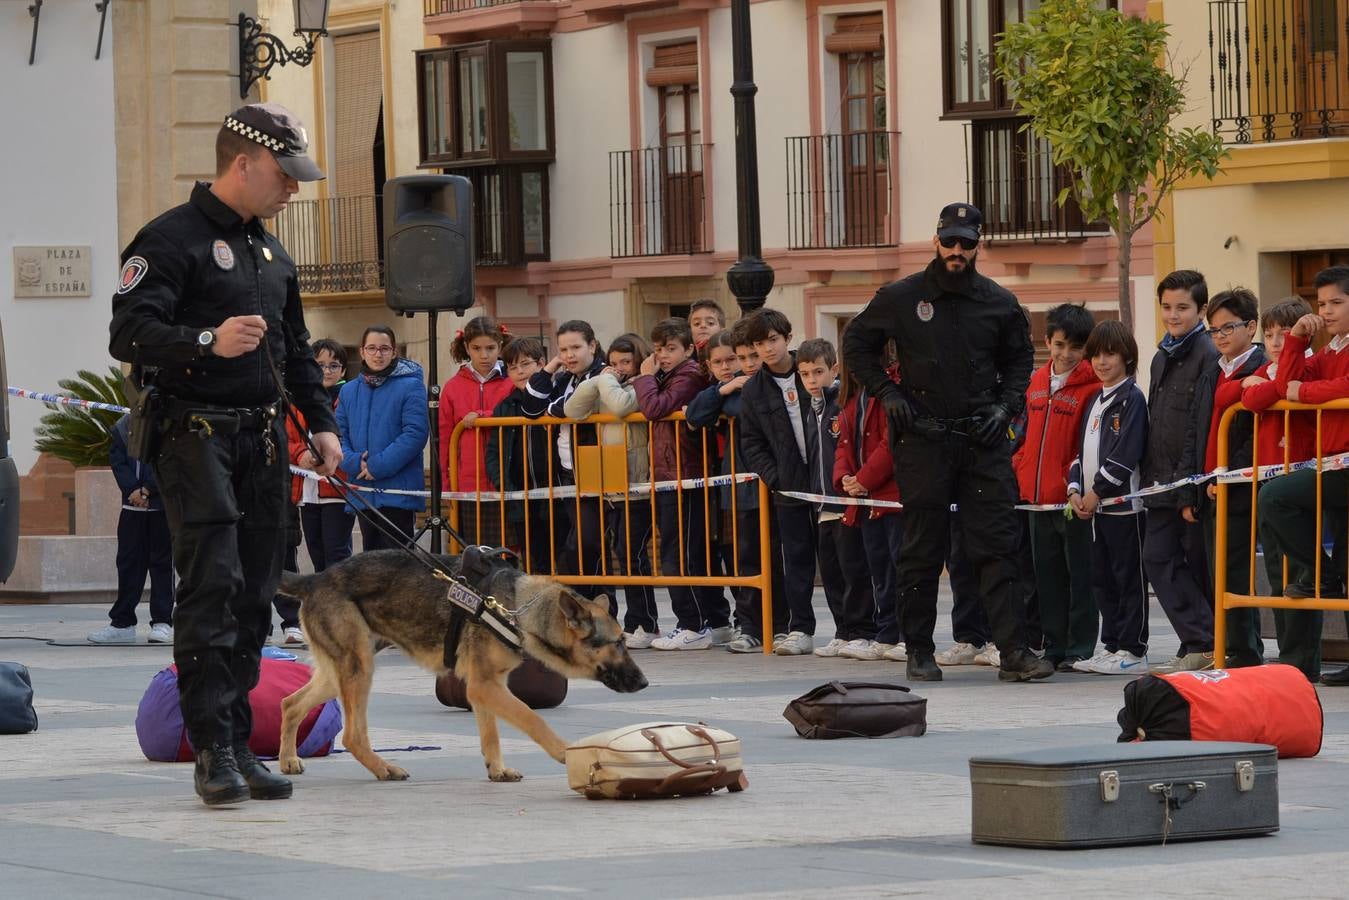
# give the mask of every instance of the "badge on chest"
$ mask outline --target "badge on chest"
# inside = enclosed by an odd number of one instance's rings
[[[229,271],[233,269],[235,265],[235,258],[231,248],[226,241],[217,238],[212,245],[212,258],[217,267],[224,271]]]
[[[925,322],[930,322],[935,314],[935,309],[932,303],[927,300],[921,300],[916,307],[916,314],[920,321]]]

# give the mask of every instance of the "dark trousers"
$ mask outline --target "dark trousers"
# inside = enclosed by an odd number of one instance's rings
[[[302,540],[299,508],[296,504],[288,503],[286,509],[285,546],[282,565],[283,571],[298,573],[298,548]],[[273,598],[272,603],[281,620],[282,628],[299,627],[299,619],[300,599],[278,593]],[[269,634],[272,629],[269,623]]]
[[[980,593],[978,573],[970,563],[965,552],[960,516],[956,514],[951,516],[949,541],[945,557],[948,576],[953,596],[952,619],[953,641],[967,643],[980,648],[991,639],[988,621],[984,609],[984,602]]]
[[[1098,514],[1089,523],[1094,529],[1091,563],[1091,574],[1094,597],[1101,616],[1101,641],[1108,652],[1123,650],[1140,657],[1146,656],[1149,633],[1146,583],[1142,563],[1144,536],[1144,513],[1132,514]]]
[[[594,497],[562,499],[559,504],[566,512],[568,524],[567,536],[557,562],[558,574],[589,576],[599,575],[605,550],[604,535],[600,520],[599,499]],[[596,584],[572,584],[573,590],[593,600],[607,589]],[[616,601],[611,598],[611,608],[616,610]]]
[[[1093,544],[1091,522],[1075,518],[1067,520],[1061,511],[1031,511],[1028,521],[1041,626],[1045,640],[1045,657],[1056,663],[1069,656],[1089,658],[1093,655],[1099,631],[1099,616],[1092,588],[1091,567]]]
[[[176,568],[180,578],[174,621],[174,659],[177,666],[181,710],[189,739],[195,748],[246,743],[253,729],[248,694],[258,681],[260,653],[271,623],[270,602],[276,591],[284,547],[289,472],[284,451],[286,435],[279,421],[271,429],[272,457],[269,464],[263,450],[264,434],[249,429],[230,436],[221,427],[208,437],[176,426],[169,431],[153,468],[164,497]]]
[[[951,502],[958,503],[962,547],[971,566],[978,572],[979,586],[994,641],[1004,655],[1024,649],[1024,612],[1016,551],[1020,533],[1014,509],[1016,483],[1007,446],[983,447],[956,433],[937,440],[907,432],[894,441],[895,476],[905,505],[904,542],[899,565],[900,617],[909,653],[932,653],[939,577],[951,536]]]
[[[1030,511],[1017,509],[1016,513],[1019,527],[1018,557],[1025,621],[1025,638],[1028,646],[1036,650],[1044,650],[1045,640],[1041,616],[1031,543],[1029,521]]]
[[[650,576],[653,572],[649,548],[653,536],[651,500],[631,500],[604,503],[605,525],[615,561],[611,574]],[[624,630],[631,634],[639,627],[649,634],[658,633],[658,611],[653,587],[649,585],[630,585],[623,588],[625,603]],[[617,603],[611,598],[611,612],[617,619]]]
[[[1343,541],[1342,532],[1349,487],[1349,473],[1343,470],[1322,472],[1322,503],[1324,524],[1316,521],[1316,471],[1310,469],[1279,476],[1264,484],[1259,491],[1259,532],[1272,585],[1282,586],[1282,568],[1278,563],[1279,554],[1287,558],[1289,580],[1308,586],[1315,584],[1315,559],[1320,555],[1322,594],[1338,589],[1345,569],[1321,551],[1322,524],[1330,525],[1338,545]],[[1281,662],[1295,665],[1309,677],[1319,677],[1321,665],[1321,633],[1324,615],[1321,611],[1275,610]]]
[[[896,644],[904,640],[899,624],[897,566],[903,543],[903,514],[890,514],[872,518],[863,518],[860,528],[875,600],[874,616],[876,624],[875,641],[887,644]]]
[[[355,523],[355,516],[348,512],[343,502],[329,503],[307,503],[300,506],[301,525],[307,550],[315,572],[320,572],[352,555],[352,533]]]
[[[147,575],[150,579],[150,624],[172,623],[174,600],[172,545],[167,518],[163,510],[147,509],[142,511],[123,509],[118,519],[116,564],[118,575],[118,595],[110,611],[111,626],[120,628],[133,627],[137,624],[136,608],[142,597]]]
[[[818,515],[813,504],[774,502],[773,509],[776,527],[775,543],[780,550],[783,591],[782,602],[774,601],[774,635],[798,631],[811,635],[815,634],[816,623],[813,607],[814,584],[816,569]]]
[[[659,534],[660,569],[662,575],[704,576],[708,574],[708,545],[711,541],[707,531],[704,513],[705,500],[700,490],[678,492],[668,491],[657,494],[655,499]],[[716,587],[694,587],[675,585],[669,588],[672,608],[678,628],[697,631],[706,628],[717,628],[730,625],[730,606],[723,589]]]
[[[546,499],[532,499],[524,501],[511,501],[507,512],[511,516],[512,536],[512,545],[517,549],[531,574],[547,575],[555,572],[562,562],[561,557],[566,541],[569,528],[569,519],[560,506]],[[550,507],[554,514],[550,516]]]
[[[844,640],[874,640],[876,636],[876,601],[861,528],[847,526],[839,518],[819,523],[817,530],[817,557],[821,579],[830,611],[835,623],[835,637]]]
[[[780,542],[773,539],[776,527],[770,518],[770,541],[765,549],[760,542],[758,509],[738,509],[737,514],[737,534],[739,571],[741,575],[761,574],[761,550],[766,549],[770,552],[770,595],[775,621],[782,610],[784,628],[786,604]],[[762,639],[762,595],[760,590],[753,588],[741,588],[735,594],[735,624],[745,634]],[[775,627],[774,633],[781,633]]]
[[[1250,582],[1251,549],[1249,535],[1250,511],[1248,499],[1245,506],[1228,512],[1226,562],[1225,566],[1227,591],[1244,594],[1252,593]],[[1264,647],[1259,634],[1259,610],[1252,608],[1235,608],[1225,612],[1227,665],[1257,665],[1263,662]],[[1206,555],[1216,564],[1216,504],[1208,503],[1203,513],[1203,520]],[[1235,493],[1246,485],[1237,485],[1228,492]]]
[[[374,521],[374,514],[363,510],[358,517],[364,552],[379,549],[397,549],[408,545],[414,532],[415,512],[410,509],[395,507],[380,507],[378,511],[387,521]]]
[[[1146,578],[1180,640],[1179,655],[1211,651],[1213,646],[1213,613],[1207,556],[1204,550],[1202,525],[1187,523],[1176,508],[1159,507],[1147,510],[1143,557]]]

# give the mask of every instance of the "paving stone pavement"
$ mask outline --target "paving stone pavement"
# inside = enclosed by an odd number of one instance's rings
[[[1280,763],[1281,832],[1271,837],[1150,847],[1056,852],[977,846],[970,842],[969,756],[1046,747],[1113,743],[1124,678],[1059,675],[1045,684],[1005,685],[987,667],[948,668],[944,683],[916,686],[929,700],[929,732],[917,739],[804,741],[780,716],[788,700],[829,679],[903,681],[903,663],[729,655],[722,651],[636,654],[652,685],[641,693],[621,696],[589,682],[572,682],[566,703],[543,715],[568,740],[627,723],[656,719],[703,720],[742,737],[750,786],[743,794],[648,802],[590,802],[568,790],[563,769],[507,725],[502,734],[507,762],[526,774],[518,784],[492,784],[485,779],[472,715],[437,704],[431,678],[392,651],[381,654],[371,707],[371,737],[376,747],[435,746],[436,750],[386,754],[413,774],[407,783],[379,783],[344,753],[310,762],[291,800],[208,811],[192,794],[190,765],[147,762],[133,733],[136,704],[153,674],[172,660],[168,646],[52,646],[31,637],[75,644],[106,620],[106,609],[92,606],[0,606],[0,659],[21,661],[31,669],[42,728],[32,735],[0,737],[0,898],[290,897],[484,897],[573,894],[600,897],[830,897],[1019,895],[1343,897],[1349,849],[1349,690],[1321,687],[1327,735],[1320,757]],[[1174,654],[1177,640],[1153,604],[1151,659],[1158,663]]]

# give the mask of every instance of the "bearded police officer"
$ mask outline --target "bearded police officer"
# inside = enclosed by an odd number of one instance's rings
[[[112,356],[130,363],[159,403],[149,407],[142,433],[153,436],[157,446],[140,450],[151,462],[165,502],[179,582],[174,648],[183,720],[196,753],[195,790],[207,805],[290,797],[290,780],[269,771],[247,748],[252,725],[248,694],[258,681],[261,650],[270,627],[270,604],[279,580],[289,484],[280,377],[306,418],[322,457],[321,474],[333,473],[341,455],[333,413],[308,342],[294,262],[261,222],[284,209],[299,183],[325,177],[307,156],[307,136],[300,122],[283,107],[270,103],[244,106],[226,118],[216,138],[216,181],[196,184],[188,201],[146,224],[126,249],[110,327]]]
[[[1051,676],[1053,667],[1027,650],[1017,559],[1016,483],[1010,463],[1009,421],[1022,408],[1034,362],[1027,321],[1014,295],[975,270],[982,218],[978,208],[957,202],[942,209],[934,242],[937,257],[922,271],[882,287],[863,312],[850,322],[843,341],[843,355],[854,376],[887,410],[897,480],[905,515],[903,548],[898,564],[899,601],[908,657],[907,674],[913,680],[940,680],[943,676],[933,657],[938,583],[949,537],[951,503],[957,503],[969,559],[980,574],[980,587],[1001,659],[999,677],[1012,682]],[[888,339],[895,340],[901,378],[898,386],[884,374],[883,352]]]

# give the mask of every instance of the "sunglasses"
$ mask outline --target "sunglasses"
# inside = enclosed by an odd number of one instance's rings
[[[940,242],[941,246],[948,249],[953,248],[958,245],[963,251],[970,251],[975,249],[978,244],[978,239],[972,239],[954,236],[949,236],[940,238]]]
[[[1206,331],[1211,338],[1226,337],[1230,337],[1237,329],[1246,327],[1252,324],[1253,320],[1246,320],[1238,322],[1230,322],[1218,328],[1211,328]]]

